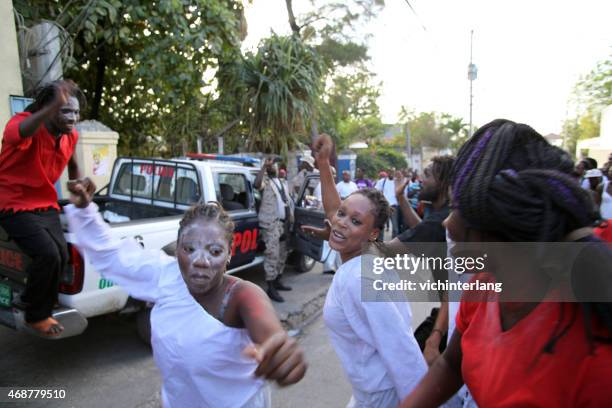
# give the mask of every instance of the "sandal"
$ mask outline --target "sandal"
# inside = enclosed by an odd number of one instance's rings
[[[49,318],[33,323],[28,323],[26,324],[38,334],[44,337],[56,337],[60,335],[64,328],[59,322],[51,317],[47,317]]]

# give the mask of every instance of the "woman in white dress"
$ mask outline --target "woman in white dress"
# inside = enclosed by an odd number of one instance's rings
[[[146,250],[133,240],[114,238],[91,199],[95,188],[89,179],[82,181],[69,183],[72,204],[65,207],[71,232],[75,234],[76,243],[86,261],[90,263],[106,278],[121,286],[135,298],[155,303],[151,313],[151,342],[156,363],[162,375],[162,404],[167,408],[212,407],[247,407],[251,408],[270,407],[270,394],[265,379],[275,380],[280,386],[298,382],[304,375],[306,367],[301,351],[296,342],[285,333],[266,294],[257,285],[225,274],[230,258],[234,224],[218,203],[198,204],[187,211],[179,225],[176,259],[160,251]]]
[[[389,299],[375,302],[361,302],[362,270],[362,252],[364,245],[375,240],[382,231],[389,216],[390,207],[382,192],[369,188],[356,191],[341,202],[333,180],[329,160],[332,147],[331,139],[326,135],[321,135],[315,144],[316,157],[320,172],[323,197],[326,210],[332,208],[338,211],[328,211],[327,216],[331,221],[330,246],[340,254],[342,265],[337,271],[327,295],[323,315],[330,339],[352,386],[353,395],[347,407],[396,407],[403,398],[407,396],[426,372],[427,366],[412,332],[410,307],[408,302],[394,302]]]

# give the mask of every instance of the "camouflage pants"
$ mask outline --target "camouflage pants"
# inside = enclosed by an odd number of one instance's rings
[[[280,238],[284,231],[284,223],[281,221],[275,221],[274,223],[265,226],[261,226],[261,230],[262,238],[265,244],[265,253],[264,268],[266,277],[266,281],[274,280],[278,276],[282,274],[285,266],[287,255],[287,249],[286,240],[280,242]]]

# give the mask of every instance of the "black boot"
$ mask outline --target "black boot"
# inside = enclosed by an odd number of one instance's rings
[[[282,291],[291,291],[292,289],[292,287],[285,285],[281,280],[281,275],[279,275],[274,281],[274,285],[275,289]]]
[[[267,281],[267,283],[268,287],[266,292],[270,299],[277,302],[281,303],[285,301],[284,300],[275,287],[275,281]]]

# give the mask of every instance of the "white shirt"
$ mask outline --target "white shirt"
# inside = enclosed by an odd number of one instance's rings
[[[382,191],[389,204],[393,206],[397,206],[398,202],[395,193],[395,180],[391,180],[387,178],[377,180],[375,187],[377,190]]]
[[[75,234],[76,243],[86,262],[91,263],[99,273],[125,289],[135,298],[155,303],[151,313],[151,340],[154,358],[162,376],[162,403],[165,408],[216,407],[241,407],[257,393],[265,383],[253,376],[257,363],[242,355],[242,350],[252,342],[246,329],[230,328],[211,316],[190,294],[182,277],[176,259],[158,250],[145,250],[132,239],[120,240],[111,236],[111,231],[99,215],[97,206],[93,203],[83,210],[70,205],[64,207],[71,231]]]
[[[333,281],[326,298],[323,315],[330,339],[346,373],[354,389],[358,390],[358,394],[377,392],[394,388],[400,401],[416,386],[427,370],[427,365],[412,332],[411,325],[411,310],[408,302],[395,302],[389,301],[361,302],[361,288],[362,284],[361,267],[362,256],[358,256],[341,265],[334,276]]]
[[[358,190],[358,188],[356,184],[352,181],[347,182],[341,181],[336,184],[336,188],[341,198],[343,199],[350,195],[353,192]]]

